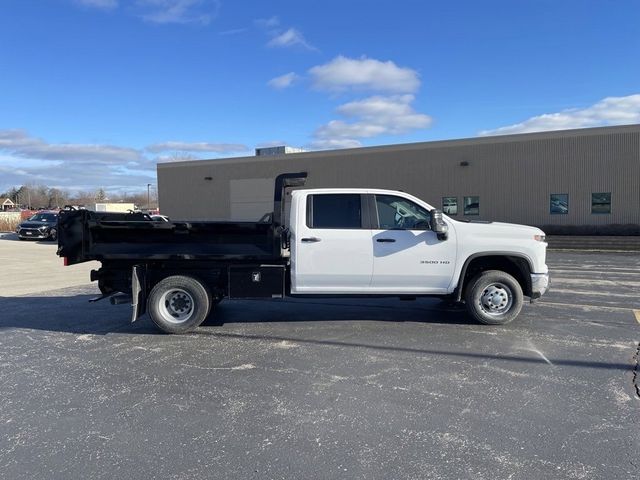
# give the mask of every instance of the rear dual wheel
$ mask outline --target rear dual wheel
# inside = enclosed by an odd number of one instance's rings
[[[168,277],[157,283],[151,291],[147,303],[147,310],[153,322],[165,333],[186,333],[195,329],[206,319],[209,314],[213,304],[211,293],[205,285],[194,277],[179,275]]]

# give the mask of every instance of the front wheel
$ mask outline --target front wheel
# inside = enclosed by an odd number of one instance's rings
[[[50,230],[49,236],[49,240],[54,242],[57,241],[57,229],[54,228]]]
[[[521,310],[523,303],[523,294],[521,286],[514,277],[505,272],[496,270],[491,270],[480,273],[473,278],[466,289],[465,296],[466,307],[470,315],[482,323],[492,325],[501,325],[509,323],[517,317]]]
[[[194,330],[207,318],[211,308],[211,295],[207,287],[197,279],[187,276],[176,275],[168,277],[158,282],[152,290],[148,298],[147,309],[152,320],[164,333],[184,333]]]

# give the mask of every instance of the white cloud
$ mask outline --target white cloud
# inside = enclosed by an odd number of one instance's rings
[[[50,144],[38,138],[29,136],[27,132],[20,130],[0,130],[0,150],[13,156],[28,159],[51,161],[57,161],[61,160],[70,162],[91,164],[144,163],[146,160],[138,150],[110,145],[92,144],[74,144],[70,143]]]
[[[249,150],[247,146],[240,144],[219,143],[199,142],[187,142],[167,141],[169,142],[158,143],[147,146],[146,150],[153,153],[157,153],[174,151],[185,152],[197,152],[220,153],[241,152],[245,152]]]
[[[148,22],[159,24],[196,24],[207,25],[218,16],[221,5],[221,0],[130,0],[128,12]],[[120,6],[120,0],[72,0],[75,4],[85,7],[105,10],[114,10]],[[219,33],[222,35],[237,34],[247,29],[236,29]]]
[[[219,0],[137,0],[136,5],[141,12],[140,16],[146,21],[159,24],[188,24],[193,23],[205,25],[209,24],[211,20],[217,17],[221,5]]]
[[[341,148],[358,146],[357,138],[368,138],[381,135],[395,135],[429,127],[432,121],[430,116],[416,112],[411,105],[415,99],[413,95],[406,94],[391,96],[374,96],[344,104],[337,108],[337,112],[349,120],[353,119],[356,121],[333,120],[318,128],[314,133],[315,141],[312,145],[321,144]]]
[[[213,154],[234,152],[247,153],[249,148],[241,144],[200,142],[195,143],[177,142],[164,142],[149,146],[144,150],[105,144],[63,143],[50,143],[19,129],[0,130],[0,192],[19,185],[34,182],[54,187],[75,190],[91,190],[101,186],[110,191],[126,188],[135,189],[155,179],[156,162],[167,160],[174,161],[178,159],[195,158],[188,152],[205,152],[210,159]],[[168,151],[171,155],[163,157],[155,154]]]
[[[362,146],[362,143],[354,139],[317,139],[308,144],[308,149],[313,150],[329,150],[338,149],[357,148]]]
[[[399,67],[392,61],[383,62],[378,60],[365,57],[355,59],[339,56],[326,64],[313,67],[309,70],[315,89],[337,92],[354,89],[359,90],[377,91],[388,93],[414,93],[420,86],[419,74],[414,70],[409,68]]]
[[[111,10],[117,8],[119,4],[118,0],[74,0],[76,4],[87,7],[96,8],[106,10]]]
[[[276,89],[284,89],[290,87],[296,81],[301,77],[294,72],[290,72],[288,73],[271,79],[268,83],[269,86]]]
[[[273,17],[262,19],[258,19],[254,20],[254,23],[260,27],[267,29],[272,29],[277,27],[280,25],[280,21],[278,17],[276,16],[271,16]]]
[[[415,111],[412,105],[415,99],[414,93],[420,88],[421,83],[418,73],[410,68],[400,67],[392,61],[382,61],[364,56],[358,59],[339,56],[327,63],[313,67],[308,72],[314,88],[334,93],[375,92],[379,94],[345,103],[335,110],[344,118],[332,120],[317,129],[313,134],[314,139],[309,148],[351,148],[361,146],[360,139],[386,135],[398,135],[429,127],[432,122],[431,116]]]
[[[300,46],[310,50],[317,51],[317,48],[308,43],[301,32],[294,28],[290,28],[285,31],[277,34],[267,43],[267,47],[291,47]]]
[[[482,131],[478,134],[483,136],[492,135],[499,135],[571,129],[625,124],[640,123],[640,94],[634,94],[623,97],[607,97],[588,107],[580,109],[569,109],[554,113],[548,113],[532,117],[519,123],[495,129]]]
[[[254,20],[254,24],[265,31],[271,39],[267,42],[267,46],[273,48],[283,48],[300,47],[312,51],[318,51],[318,49],[307,41],[302,33],[298,30],[292,27],[282,30],[280,19],[276,16],[271,16],[273,17]]]
[[[401,95],[388,97],[382,96],[373,96],[362,100],[350,102],[338,107],[337,112],[349,118],[360,117],[364,122],[372,124],[378,124],[385,127],[384,133],[397,134],[405,133],[412,130],[426,128],[431,124],[432,119],[427,115],[416,112],[411,105],[415,98],[412,94]]]

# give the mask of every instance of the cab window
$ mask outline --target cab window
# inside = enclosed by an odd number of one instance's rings
[[[361,198],[360,194],[314,194],[307,197],[307,227],[317,229],[362,229]]]
[[[429,230],[430,213],[424,208],[407,199],[401,197],[389,195],[376,195],[375,199],[379,229],[398,229],[425,230]]]

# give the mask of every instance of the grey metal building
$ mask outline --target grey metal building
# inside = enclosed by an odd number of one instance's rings
[[[161,212],[175,219],[217,219],[256,220],[272,210],[274,178],[282,172],[309,172],[307,187],[365,187],[403,190],[423,199],[457,219],[505,221],[546,227],[552,230],[584,228],[623,232],[640,226],[640,125],[620,126],[418,143],[277,155],[165,163],[158,164],[158,187]]]

